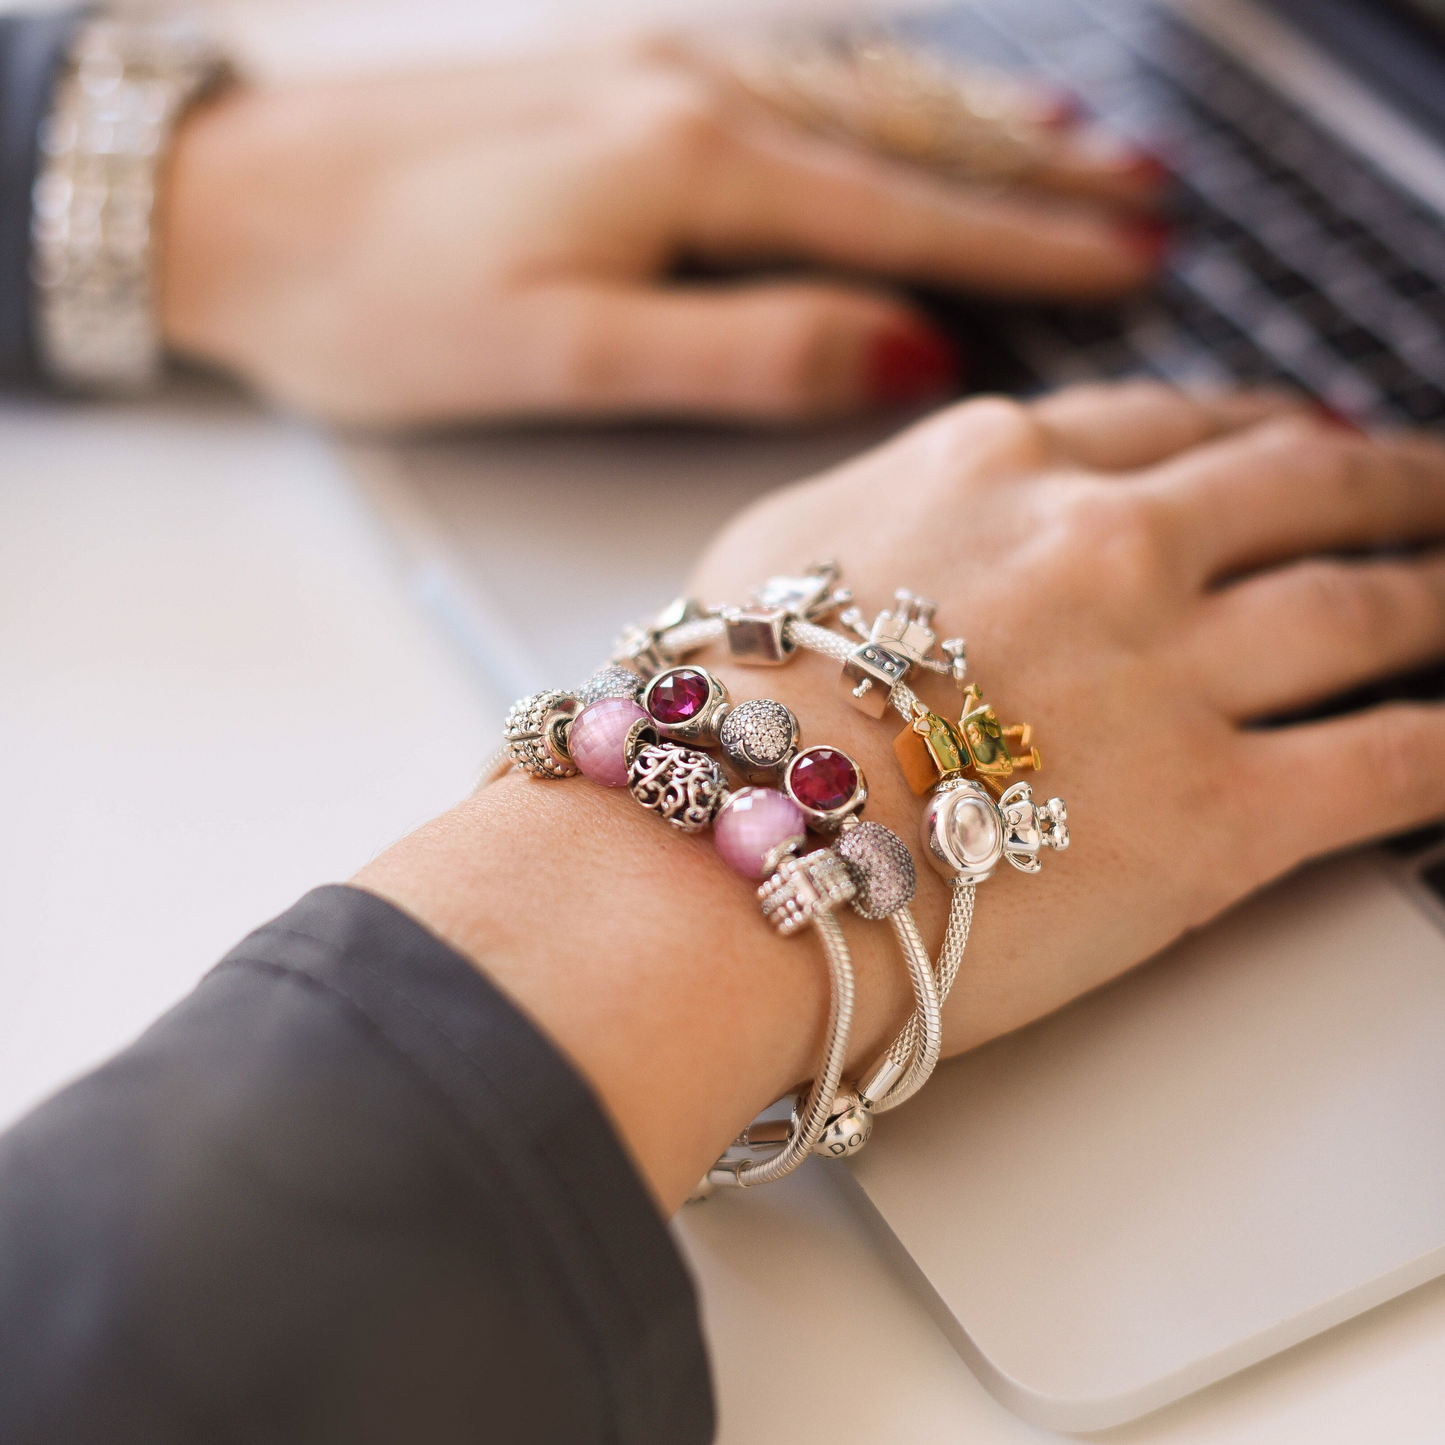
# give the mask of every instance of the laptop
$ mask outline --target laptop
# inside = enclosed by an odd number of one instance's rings
[[[1445,1273],[1445,826],[1300,872],[1153,963],[1030,1028],[942,1066],[928,1091],[879,1123],[868,1150],[831,1169],[978,1378],[1015,1413],[1052,1429],[1093,1432],[1140,1416]],[[978,0],[899,20],[901,34],[950,54],[1044,75],[1125,136],[1161,151],[1177,173],[1186,239],[1154,294],[1104,309],[986,307],[926,298],[994,366],[986,384],[1018,392],[1090,378],[1153,374],[1186,386],[1285,379],[1363,423],[1445,426],[1445,0]],[[418,596],[459,649],[505,696],[585,675],[624,618],[646,614],[675,590],[716,520],[769,487],[821,468],[878,438],[867,427],[777,438],[671,429],[454,437],[357,451],[354,459],[410,564]],[[665,489],[671,550],[631,524]],[[1388,691],[1445,697],[1445,670],[1394,681]],[[535,524],[535,496],[549,497],[547,528]]]

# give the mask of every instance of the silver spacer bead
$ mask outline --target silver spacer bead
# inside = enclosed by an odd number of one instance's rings
[[[549,690],[518,700],[509,711],[504,727],[504,737],[510,759],[519,767],[536,777],[554,779],[575,776],[578,771],[567,748],[567,736],[572,721],[583,706],[575,696],[559,690]]]
[[[680,745],[664,743],[650,743],[637,750],[630,764],[628,786],[637,801],[681,831],[695,833],[707,828],[728,795],[719,764],[706,753]]]
[[[917,877],[915,864],[909,848],[895,832],[875,822],[857,821],[844,826],[832,849],[845,863],[857,890],[851,905],[863,918],[880,921],[910,903],[916,893]]]
[[[639,698],[645,685],[644,681],[636,672],[617,664],[607,664],[592,674],[575,693],[576,697],[585,705],[605,699],[620,698],[635,701]]]
[[[828,848],[801,857],[789,858],[782,862],[776,873],[759,888],[758,895],[764,917],[776,927],[781,935],[789,936],[809,926],[816,916],[852,899],[856,890],[845,863]]]
[[[724,754],[744,778],[751,783],[767,782],[776,776],[796,752],[800,742],[800,728],[796,717],[786,706],[769,699],[755,699],[736,704],[723,720],[719,740]]]

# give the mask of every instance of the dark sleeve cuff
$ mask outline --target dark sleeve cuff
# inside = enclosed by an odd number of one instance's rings
[[[595,1099],[557,1050],[469,963],[389,904],[354,888],[326,887],[244,941],[189,997],[116,1060],[49,1102],[0,1141],[0,1371],[23,1388],[0,1391],[0,1439],[172,1442],[251,1437],[283,1442],[424,1440],[702,1445],[714,1430],[710,1383],[692,1286],[668,1231]]]
[[[37,171],[39,129],[48,109],[54,78],[71,33],[84,11],[75,9],[56,12],[0,16],[0,387],[13,388],[37,381],[31,321],[32,303],[30,272],[31,196]]]

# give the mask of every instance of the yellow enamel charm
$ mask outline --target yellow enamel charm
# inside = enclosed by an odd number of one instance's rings
[[[1002,725],[992,707],[984,702],[976,683],[964,690],[964,710],[958,723],[952,723],[918,704],[913,721],[896,739],[893,748],[914,795],[922,796],[946,778],[964,776],[981,780],[996,793],[1001,794],[1015,771],[1036,770],[1042,765],[1039,753],[1032,745],[1032,728],[1029,724]],[[1013,744],[1023,751],[1014,753]]]

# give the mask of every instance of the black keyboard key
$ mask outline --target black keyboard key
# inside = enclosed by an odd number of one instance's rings
[[[1445,418],[1445,392],[1427,383],[1418,383],[1390,391],[1390,400],[1408,419],[1422,426],[1434,424]]]

